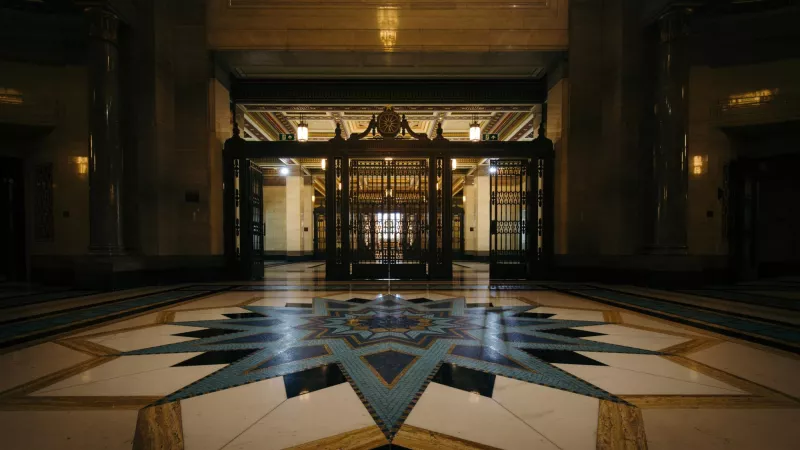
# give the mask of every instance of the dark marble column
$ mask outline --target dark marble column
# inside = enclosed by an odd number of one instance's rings
[[[688,112],[689,56],[688,21],[690,10],[683,8],[674,8],[661,16],[658,23],[660,34],[657,58],[655,113],[656,123],[653,150],[653,170],[655,198],[654,207],[654,228],[652,248],[655,253],[680,253],[685,251],[687,246],[688,145]]]
[[[119,18],[112,13],[102,8],[89,8],[85,11],[89,26],[88,59],[87,63],[89,103],[89,171],[90,209],[90,253],[112,255],[124,253],[122,229],[122,201],[123,151],[120,138],[120,106],[119,53],[117,37]]]

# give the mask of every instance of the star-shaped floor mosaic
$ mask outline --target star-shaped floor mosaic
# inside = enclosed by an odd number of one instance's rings
[[[202,353],[178,364],[183,366],[217,364],[227,364],[224,368],[164,398],[161,403],[172,402],[274,377],[306,374],[318,378],[316,390],[347,379],[390,440],[397,431],[430,381],[452,378],[454,368],[507,377],[611,401],[621,401],[612,395],[552,365],[567,364],[603,365],[577,352],[597,352],[653,354],[657,352],[582,339],[600,334],[580,329],[605,323],[554,319],[553,314],[537,313],[533,306],[468,308],[464,298],[456,298],[434,301],[418,298],[407,300],[394,295],[382,295],[373,300],[353,299],[348,302],[315,297],[311,308],[247,306],[248,313],[228,314],[226,320],[183,322],[179,325],[199,328],[179,335],[194,340],[133,351],[125,355],[181,353]],[[296,394],[305,393],[300,387]]]

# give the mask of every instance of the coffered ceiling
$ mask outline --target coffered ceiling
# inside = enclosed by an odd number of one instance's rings
[[[483,133],[497,134],[500,141],[526,141],[534,139],[541,117],[541,105],[395,105],[394,110],[406,116],[413,131],[434,137],[438,122],[442,123],[444,137],[452,141],[465,141],[469,139],[469,127],[474,120],[480,124]],[[309,125],[309,141],[326,141],[333,138],[337,122],[341,125],[343,138],[366,130],[373,114],[379,114],[386,105],[273,105],[245,104],[239,106],[243,119],[243,135],[246,140],[273,141],[279,139],[279,134],[296,133],[299,122],[303,120]]]

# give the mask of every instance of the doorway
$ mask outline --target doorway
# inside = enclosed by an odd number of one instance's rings
[[[353,278],[380,279],[425,279],[428,274],[429,194],[429,163],[427,159],[386,159],[351,159],[349,170],[349,190],[351,273]]]
[[[0,281],[23,281],[26,277],[24,219],[23,165],[21,160],[14,158],[0,158],[0,237],[3,241],[3,250],[0,254]]]

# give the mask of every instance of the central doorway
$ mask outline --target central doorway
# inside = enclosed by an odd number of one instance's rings
[[[377,279],[425,279],[428,275],[428,238],[430,230],[429,207],[429,159],[358,158],[350,160],[348,188],[351,261],[351,273],[354,278]]]

